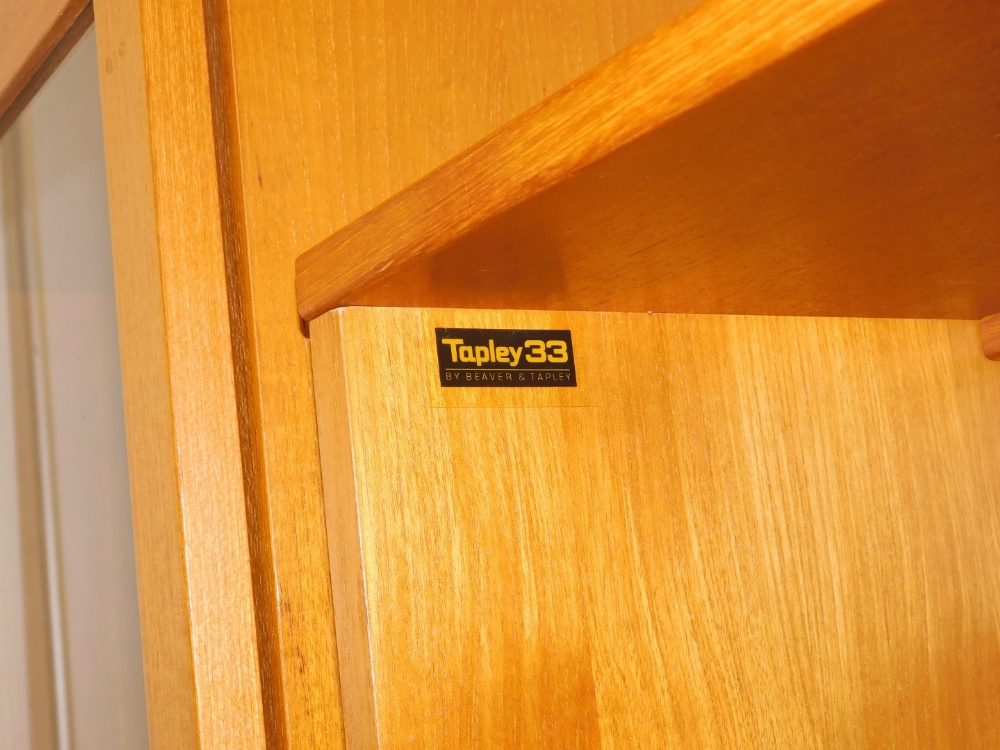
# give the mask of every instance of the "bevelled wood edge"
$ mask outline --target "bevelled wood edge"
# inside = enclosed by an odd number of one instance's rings
[[[980,322],[980,329],[984,353],[989,360],[1000,361],[1000,313],[998,313],[984,318]]]
[[[349,296],[389,276],[414,259],[432,256],[469,234],[652,131],[787,56],[876,5],[881,0],[758,0],[751,9],[741,0],[720,0],[701,4],[691,12],[623,51],[388,201],[303,254],[296,260],[296,292],[300,316],[308,321],[337,306],[353,303]]]

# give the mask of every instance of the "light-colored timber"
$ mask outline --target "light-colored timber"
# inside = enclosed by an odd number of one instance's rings
[[[95,4],[116,291],[150,743],[152,750],[264,749],[265,739],[244,484],[234,374],[204,21],[201,0],[176,0],[153,8],[138,0],[98,0]]]
[[[99,0],[97,8],[125,380],[151,726],[154,748],[242,746],[341,748],[344,736],[308,342],[295,309],[293,266],[297,254],[689,7],[693,0],[514,0],[501,4],[464,0],[423,5],[394,0],[371,2],[268,2],[150,3],[143,0]],[[208,575],[201,562],[214,564],[219,591],[209,614],[187,601]],[[247,563],[225,524],[200,504],[207,497],[249,540],[250,592],[243,584]],[[235,688],[228,679],[251,664],[255,648],[257,674]],[[230,701],[225,720],[216,710]]]
[[[306,319],[343,304],[655,311],[977,319],[1000,308],[1000,139],[996,139],[1000,92],[1000,6],[990,0],[762,0],[713,0],[658,30],[299,257],[296,283],[301,315]]]
[[[214,87],[230,276],[230,298],[249,503],[265,693],[265,713],[276,748],[342,748],[338,666],[308,341],[297,314],[294,290],[294,257],[574,79],[691,6],[691,0],[506,0],[502,3],[466,0],[418,3],[399,0],[260,2],[255,0],[229,0],[214,5],[208,23],[217,27]]]
[[[350,308],[329,312],[312,323],[315,378],[349,748],[468,747],[878,747],[945,748],[990,747],[1000,743],[1000,473],[994,450],[1000,442],[1000,369],[983,358],[975,322]],[[443,389],[438,384],[434,326],[571,329],[580,385],[574,389]]]

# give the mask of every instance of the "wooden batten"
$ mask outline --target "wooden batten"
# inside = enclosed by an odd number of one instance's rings
[[[1000,89],[1000,6],[990,0],[769,0],[748,6],[741,0],[707,2],[628,49],[298,258],[296,281],[300,313],[306,320],[344,304],[977,319],[1000,307],[1000,141],[996,137]]]

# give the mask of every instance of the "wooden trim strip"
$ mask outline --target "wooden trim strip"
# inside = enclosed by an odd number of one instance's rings
[[[93,8],[89,0],[0,0],[0,72],[0,137],[5,133],[63,59],[93,22]]]
[[[265,748],[265,740],[243,472],[238,423],[224,254],[203,9],[201,0],[97,0],[95,6],[109,191],[147,701],[152,748]]]
[[[345,741],[346,748],[376,748],[380,746],[376,722],[374,674],[372,668],[369,613],[363,567],[356,482],[356,462],[353,450],[351,416],[343,344],[344,334],[343,315],[339,312],[317,320],[312,331],[318,430],[320,443],[330,449],[321,451],[323,488],[327,511],[328,545],[335,610],[338,614],[337,642],[341,685],[349,688],[341,691]]]
[[[251,558],[265,730],[267,748],[291,748],[303,744],[295,741],[304,730],[294,722],[294,708],[287,705],[297,697],[295,681],[302,678],[295,666],[298,659],[305,657],[301,643],[283,630],[289,617],[278,607],[278,592],[283,590],[275,557],[271,507],[262,430],[261,401],[249,250],[246,237],[246,219],[238,119],[229,3],[225,0],[204,0],[210,83],[227,284],[243,473],[247,497],[247,519]],[[340,709],[338,695],[335,708]]]

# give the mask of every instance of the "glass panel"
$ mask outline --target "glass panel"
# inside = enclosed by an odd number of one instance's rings
[[[91,28],[0,143],[2,267],[0,271],[0,593],[0,747],[76,749],[144,748],[147,742],[132,535],[95,42]]]

